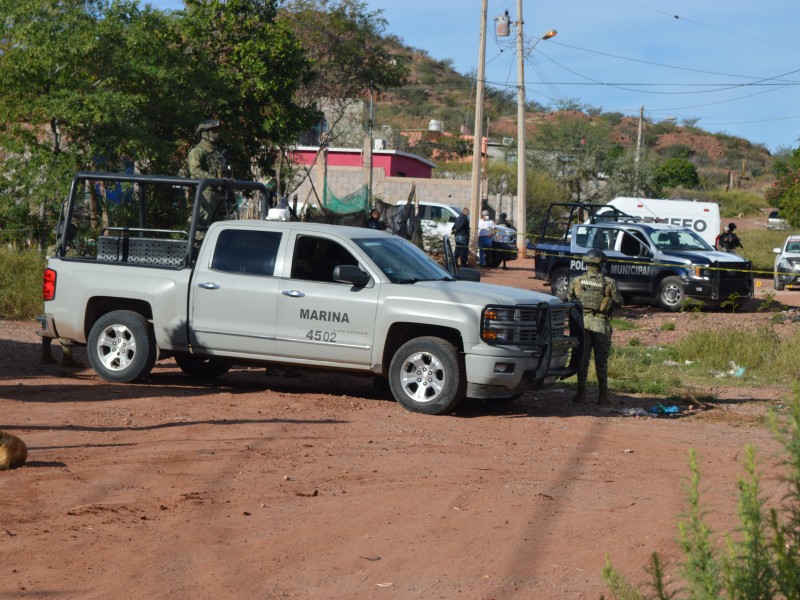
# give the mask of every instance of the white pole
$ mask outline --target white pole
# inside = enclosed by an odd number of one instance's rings
[[[526,245],[527,216],[526,197],[526,149],[524,64],[522,0],[517,0],[517,50],[518,72],[518,99],[517,122],[518,149],[517,154],[517,202],[514,219],[517,231],[517,244],[521,257],[525,257]]]
[[[470,217],[471,237],[470,245],[477,249],[478,227],[478,220],[480,213],[480,190],[481,168],[483,109],[485,82],[485,59],[488,0],[482,0],[482,5],[477,82],[474,130],[473,155],[471,189]]]

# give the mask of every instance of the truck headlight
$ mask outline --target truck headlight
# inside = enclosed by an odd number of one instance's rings
[[[790,261],[786,258],[782,258],[779,263],[779,267],[785,270],[796,270],[794,271],[800,270],[800,263]]]
[[[509,309],[497,308],[489,308],[484,311],[481,332],[481,336],[485,341],[497,343],[509,343],[513,340],[514,332],[514,311]]]
[[[689,269],[689,277],[692,279],[708,280],[710,277],[710,270],[706,267],[701,266],[697,265],[691,265]]]

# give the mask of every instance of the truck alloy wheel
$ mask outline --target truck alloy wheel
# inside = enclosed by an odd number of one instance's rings
[[[389,371],[389,382],[394,398],[410,411],[431,414],[441,414],[451,411],[464,396],[466,383],[462,361],[456,348],[450,343],[440,338],[432,337],[421,337],[406,342],[397,351],[391,361]]]
[[[566,300],[567,298],[569,282],[569,269],[562,267],[558,267],[554,272],[552,277],[551,290],[553,294],[562,300]]]
[[[132,311],[121,310],[108,313],[99,318],[92,327],[88,339],[88,356],[93,369],[104,379],[111,382],[128,383],[137,381],[149,374],[156,361],[156,345],[152,328],[145,317]]]
[[[658,285],[657,299],[660,306],[664,309],[671,312],[677,312],[684,306],[686,299],[683,283],[679,277],[675,276],[670,276],[664,278]]]

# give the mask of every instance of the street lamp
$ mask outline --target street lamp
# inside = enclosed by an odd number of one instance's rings
[[[518,15],[517,30],[518,89],[518,112],[517,116],[518,142],[517,159],[518,163],[517,202],[514,221],[517,228],[517,241],[520,254],[523,258],[526,252],[527,240],[526,174],[525,112],[524,58],[523,45],[523,37],[522,0],[517,0],[517,11]],[[535,41],[528,52],[532,52],[538,43],[556,36],[558,31],[551,29]]]

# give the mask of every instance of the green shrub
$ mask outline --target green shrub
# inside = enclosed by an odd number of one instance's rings
[[[689,452],[691,479],[686,487],[688,508],[685,519],[679,523],[679,539],[684,558],[681,567],[681,582],[669,585],[657,552],[651,557],[652,595],[646,596],[632,585],[612,566],[608,556],[601,575],[615,598],[630,600],[646,598],[677,598],[704,599],[728,598],[747,599],[800,598],[800,393],[796,390],[786,419],[779,419],[774,409],[770,414],[772,429],[786,456],[784,478],[788,491],[780,508],[767,510],[760,492],[760,483],[755,450],[750,446],[746,447],[744,464],[746,476],[738,480],[740,525],[733,534],[726,535],[726,545],[717,544],[712,538],[711,529],[704,519],[705,511],[701,503],[700,471],[695,450]]]
[[[4,319],[23,320],[31,319],[42,312],[42,275],[46,261],[38,251],[20,251],[5,249],[0,249],[0,318]]]

